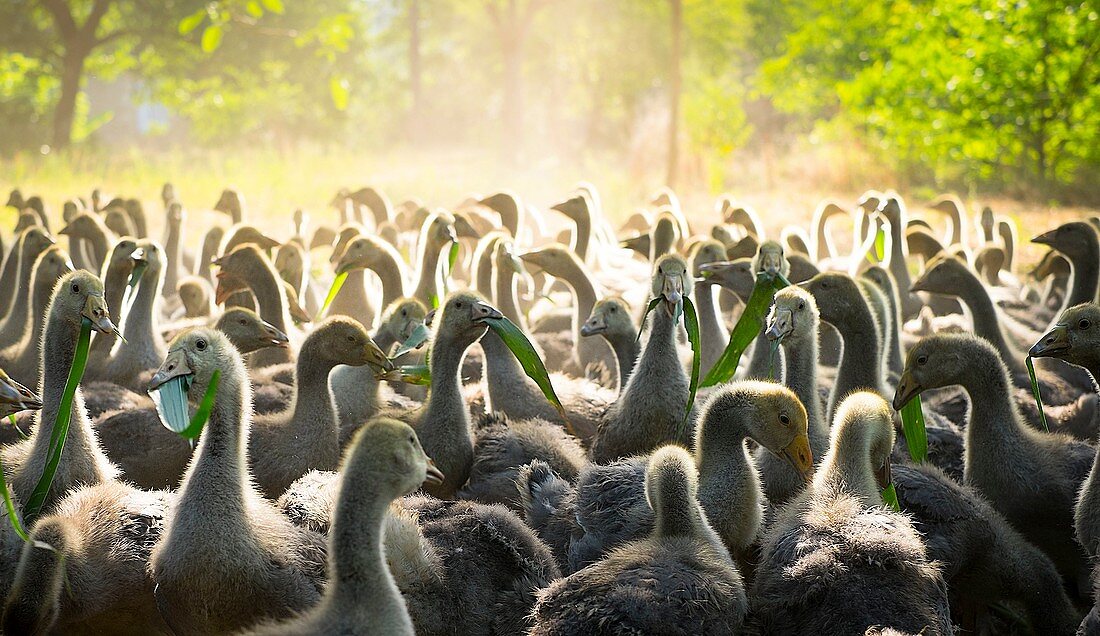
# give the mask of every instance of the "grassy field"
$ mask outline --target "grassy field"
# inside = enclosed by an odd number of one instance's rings
[[[57,216],[63,201],[101,187],[105,192],[142,198],[150,212],[160,209],[159,194],[162,183],[171,180],[195,225],[216,219],[210,210],[224,187],[233,185],[245,194],[251,218],[261,221],[272,235],[287,236],[291,210],[305,207],[318,222],[334,223],[337,216],[326,204],[340,187],[379,186],[396,202],[415,197],[429,206],[452,206],[469,195],[509,188],[540,208],[561,200],[578,181],[589,180],[600,188],[606,213],[618,222],[646,203],[650,194],[665,182],[659,165],[633,157],[599,156],[565,159],[554,156],[507,160],[493,152],[476,149],[438,151],[365,149],[361,152],[309,148],[290,151],[243,149],[234,153],[205,151],[151,153],[135,149],[112,153],[88,150],[64,154],[26,154],[0,160],[0,187],[5,192],[17,186],[27,195],[40,193]],[[748,154],[732,157],[717,171],[701,160],[686,161],[685,185],[678,188],[688,216],[705,224],[714,222],[713,202],[716,195],[726,191],[763,213],[769,232],[777,232],[788,223],[806,223],[819,200],[831,196],[850,206],[867,187],[892,188],[891,175],[881,172],[872,160],[848,153],[842,162],[834,150],[811,148],[776,161]],[[1015,200],[960,193],[975,211],[983,204],[1016,220],[1023,240],[1066,220],[1100,213],[1096,210],[1041,205]],[[915,191],[901,190],[911,209],[920,210],[936,192],[926,188]],[[1023,262],[1035,262],[1044,250],[1028,244],[1022,254]],[[0,209],[0,228],[10,228],[14,220],[13,209]],[[156,213],[150,216],[154,231],[161,226]]]

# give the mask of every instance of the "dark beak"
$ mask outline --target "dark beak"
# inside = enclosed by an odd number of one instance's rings
[[[1031,239],[1031,243],[1041,244],[1049,246],[1054,246],[1058,230],[1054,229],[1039,235]]]
[[[603,333],[607,330],[608,326],[604,317],[599,315],[593,315],[582,325],[580,331],[581,335],[587,337]]]
[[[1029,356],[1034,357],[1057,357],[1069,351],[1071,347],[1068,338],[1068,330],[1067,325],[1059,323],[1052,328],[1033,345],[1029,351]]]
[[[471,311],[472,315],[471,317],[474,322],[483,322],[487,320],[504,318],[501,312],[484,301],[479,301],[472,306]]]
[[[891,404],[896,411],[900,411],[905,405],[922,392],[922,388],[913,378],[910,372],[906,370],[899,380],[895,394]]]
[[[193,371],[190,369],[183,351],[179,349],[168,352],[164,362],[155,374],[150,380],[149,391],[155,390],[170,380],[177,377],[193,375]]]

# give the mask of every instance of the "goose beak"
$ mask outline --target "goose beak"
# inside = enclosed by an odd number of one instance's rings
[[[789,310],[781,310],[777,309],[774,318],[769,324],[766,333],[768,340],[772,342],[778,341],[792,333],[794,328],[793,321],[793,313]]]
[[[238,292],[247,289],[247,285],[242,282],[238,277],[227,272],[223,269],[216,274],[217,286],[215,292],[215,304],[223,304],[229,297]]]
[[[599,315],[591,315],[588,319],[581,327],[580,331],[581,335],[586,337],[604,333],[608,327],[605,316]]]
[[[910,290],[912,292],[927,292],[932,293],[932,290],[927,288],[927,282],[925,276],[921,275],[918,279],[911,283]]]
[[[782,271],[783,259],[782,253],[777,253],[773,251],[767,251],[763,253],[761,260],[761,266],[763,271],[770,276],[774,276]]]
[[[811,481],[814,471],[813,457],[807,434],[803,433],[795,437],[783,450],[781,454],[799,473],[805,482]]]
[[[910,372],[906,370],[899,380],[895,394],[892,403],[893,408],[898,411],[914,398],[922,392],[923,388],[915,381]]]
[[[40,410],[44,404],[39,396],[11,378],[4,378],[0,383],[0,403],[12,408],[4,408],[3,412],[11,414],[25,410]]]
[[[147,262],[146,258],[146,254],[144,248],[139,247],[134,250],[130,255],[131,260],[135,263],[143,263]]]
[[[304,310],[298,302],[288,298],[288,307],[291,317],[295,322],[303,324],[312,322],[313,318],[309,313]]]
[[[1031,239],[1032,244],[1033,243],[1045,245],[1053,247],[1056,242],[1056,238],[1058,230],[1054,229],[1039,235]]]
[[[541,261],[541,255],[539,251],[534,251],[521,254],[518,257],[522,262],[540,269],[542,268]]]
[[[89,294],[86,299],[81,316],[89,320],[93,329],[101,334],[113,333],[120,335],[116,327],[110,319],[106,302],[102,294]]]
[[[503,318],[501,312],[484,301],[478,301],[471,308],[471,320],[476,323],[496,319],[498,320]]]
[[[189,366],[183,349],[176,349],[168,353],[163,364],[161,366],[150,380],[149,391],[155,390],[174,378],[194,375]]]
[[[456,243],[458,240],[455,227],[452,223],[446,226],[444,233],[444,237],[451,243]]]
[[[476,240],[481,238],[480,234],[474,226],[463,216],[455,216],[456,220],[454,226],[454,232],[458,237],[469,238]],[[455,240],[453,237],[452,242]]]
[[[436,466],[432,459],[428,458],[427,463],[427,467],[425,479],[423,483],[426,485],[438,486],[442,484],[445,478],[443,473]]]
[[[887,455],[884,460],[883,465],[879,468],[875,470],[875,477],[880,490],[886,489],[892,482],[892,470],[890,457]]]
[[[350,254],[345,250],[344,254],[341,256],[336,264],[335,271],[336,275],[341,275],[357,269],[364,269],[368,266],[365,260]]]
[[[1029,350],[1028,355],[1032,357],[1057,357],[1069,351],[1071,347],[1068,338],[1068,329],[1066,324],[1058,323],[1036,342]]]
[[[680,275],[665,275],[662,287],[662,295],[665,300],[666,309],[670,315],[675,315],[680,307],[684,297],[683,288],[683,277]]]
[[[289,344],[289,339],[287,334],[267,322],[263,322],[264,333],[267,340],[265,343],[266,346],[272,346],[280,348],[287,348]]]
[[[383,372],[388,372],[394,369],[393,363],[373,340],[368,340],[366,347],[366,359],[368,364]]]

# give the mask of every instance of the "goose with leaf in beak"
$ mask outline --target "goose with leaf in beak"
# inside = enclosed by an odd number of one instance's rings
[[[31,390],[9,377],[4,371],[0,368],[0,418],[9,416],[22,411],[42,409],[43,404],[41,398]]]

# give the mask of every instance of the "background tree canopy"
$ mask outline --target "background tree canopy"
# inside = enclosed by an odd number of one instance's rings
[[[668,167],[667,178],[718,181],[736,166],[736,152],[751,152],[766,159],[821,140],[855,150],[912,184],[984,189],[1095,203],[1100,169],[1100,10],[1094,2],[974,0],[788,0],[210,0],[0,0],[0,153],[9,154],[70,145],[110,149],[126,143],[149,149],[196,145],[228,147],[322,143],[366,152],[383,146],[476,147],[519,159],[552,155],[561,160],[591,152],[613,152],[627,163],[657,159]],[[161,113],[124,134],[123,114],[139,108]]]

